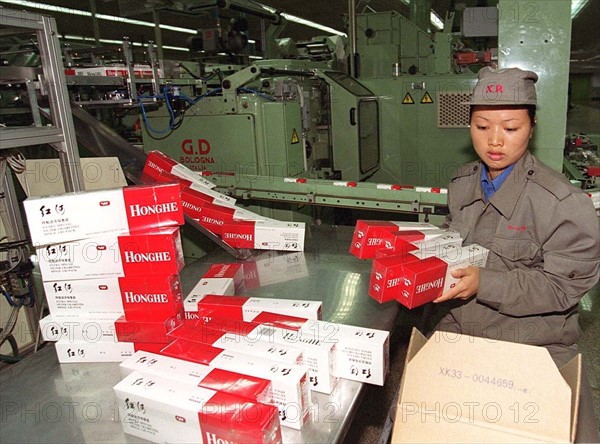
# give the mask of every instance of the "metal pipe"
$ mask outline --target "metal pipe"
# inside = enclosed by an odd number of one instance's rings
[[[357,21],[356,4],[356,0],[348,0],[349,16],[349,23],[348,30],[350,46],[350,53],[349,68],[351,76],[358,77],[358,71],[357,66],[358,62],[357,43]]]
[[[101,46],[100,37],[100,30],[98,20],[96,14],[97,10],[96,9],[96,0],[89,0],[90,10],[90,11],[92,15],[92,19],[93,33],[96,47],[97,46]]]

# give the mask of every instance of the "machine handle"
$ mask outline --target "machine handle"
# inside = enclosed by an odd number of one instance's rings
[[[353,107],[351,108],[350,109],[350,123],[352,126],[356,126],[357,121],[356,120],[356,109],[357,108]]]

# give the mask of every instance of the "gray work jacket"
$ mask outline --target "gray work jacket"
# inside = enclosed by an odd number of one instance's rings
[[[579,337],[577,306],[580,299],[598,280],[600,259],[600,225],[591,200],[585,193],[573,186],[559,173],[547,167],[528,152],[518,162],[498,191],[485,203],[480,182],[481,166],[479,161],[466,164],[455,172],[449,185],[448,203],[450,212],[446,222],[449,227],[460,232],[465,244],[477,243],[491,250],[486,266],[481,269],[478,293],[466,301],[451,301],[459,305],[451,310],[451,317],[459,324],[461,333],[489,338],[536,345],[572,345]]]

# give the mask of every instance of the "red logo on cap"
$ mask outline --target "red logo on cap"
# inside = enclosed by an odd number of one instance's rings
[[[490,84],[492,85],[487,85],[487,92],[490,93],[503,93],[503,85],[501,84]]]

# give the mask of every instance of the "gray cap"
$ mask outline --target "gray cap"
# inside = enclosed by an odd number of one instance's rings
[[[536,72],[522,70],[518,68],[511,68],[496,70],[489,67],[483,67],[478,74],[478,81],[472,93],[471,100],[464,104],[471,105],[504,106],[509,105],[536,105],[537,103],[535,84],[538,79]]]

